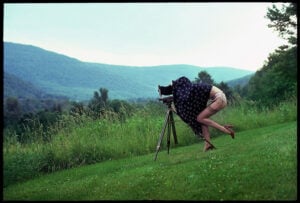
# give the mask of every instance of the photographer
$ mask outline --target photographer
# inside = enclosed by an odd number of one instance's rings
[[[232,129],[233,125],[225,125],[223,126],[214,121],[209,118],[222,109],[226,107],[227,101],[225,94],[218,88],[212,85],[203,82],[197,83],[192,83],[187,77],[181,77],[176,80],[172,81],[172,85],[166,86],[165,87],[159,86],[159,90],[161,95],[173,94],[174,103],[176,110],[176,112],[180,118],[190,126],[197,135],[201,135],[209,142],[205,142],[204,151],[210,150],[214,148],[214,146],[210,144],[210,139],[209,126],[213,127],[227,134],[231,135],[232,138],[234,138],[234,132]]]

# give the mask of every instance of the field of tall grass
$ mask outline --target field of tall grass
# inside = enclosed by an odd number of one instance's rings
[[[162,104],[154,102],[144,106],[131,116],[121,122],[112,115],[98,120],[93,120],[85,116],[74,117],[66,114],[50,131],[54,132],[49,143],[37,140],[27,144],[21,144],[17,142],[16,135],[11,132],[3,132],[10,135],[4,134],[3,153],[4,166],[3,167],[4,187],[18,182],[23,181],[48,173],[69,168],[78,167],[83,165],[92,164],[107,160],[113,160],[128,157],[147,154],[155,152],[158,139],[163,126],[165,117],[166,107]],[[244,102],[231,104],[212,118],[222,124],[233,124],[236,132],[264,127],[269,125],[297,120],[297,98],[279,104],[273,108],[259,107],[249,102]],[[177,137],[179,142],[177,146],[185,146],[200,142],[189,127],[175,114],[175,122]],[[226,136],[220,132],[211,128],[212,137],[217,136]],[[171,136],[171,148],[175,146]],[[42,133],[44,132],[31,132],[33,137],[37,133]],[[165,140],[161,148],[166,148]]]

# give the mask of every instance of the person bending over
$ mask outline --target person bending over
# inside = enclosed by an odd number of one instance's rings
[[[174,81],[172,81],[172,85],[167,86],[159,88],[160,94],[173,94],[173,98],[176,111],[177,115],[192,128],[195,134],[201,135],[209,142],[205,142],[204,151],[210,150],[214,148],[210,143],[210,139],[209,126],[219,130],[227,134],[231,135],[232,139],[233,139],[236,133],[232,130],[233,126],[231,125],[221,125],[209,118],[215,114],[219,111],[227,106],[227,102],[226,95],[218,87],[202,82],[197,83],[193,83],[187,78],[183,76]]]

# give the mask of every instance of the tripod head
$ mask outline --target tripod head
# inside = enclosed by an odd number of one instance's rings
[[[159,101],[161,101],[165,104],[169,106],[171,106],[171,105],[173,101],[173,96],[168,96],[170,97],[165,97],[159,98]]]

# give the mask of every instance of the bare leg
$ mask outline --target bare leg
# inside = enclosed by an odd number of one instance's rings
[[[210,117],[216,113],[224,107],[219,108],[221,107],[220,106],[218,102],[214,102],[209,106],[204,109],[197,117],[197,120],[198,122],[204,124],[202,125],[210,126],[219,130],[227,134],[232,134],[232,131],[229,130],[223,126],[214,121],[209,118]]]
[[[203,124],[201,127],[202,129],[202,134],[203,136],[208,142],[207,142],[205,142],[204,149],[205,152],[211,145],[208,143],[209,141],[210,143],[210,137],[209,130],[208,126]]]

